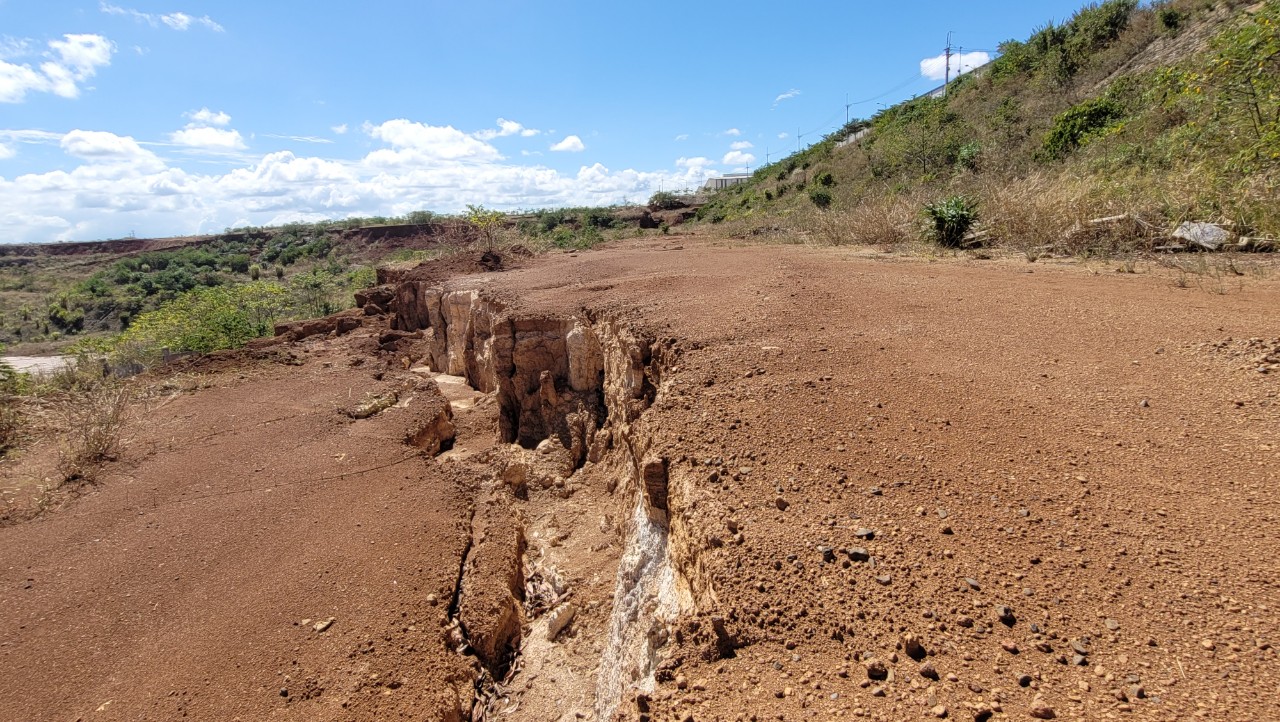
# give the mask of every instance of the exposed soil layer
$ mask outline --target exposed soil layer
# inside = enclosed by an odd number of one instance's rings
[[[684,239],[530,260],[524,268],[453,278],[397,279],[396,314],[341,337],[319,335],[279,347],[239,376],[229,357],[209,365],[215,385],[157,406],[135,424],[128,455],[70,507],[0,530],[1,694],[13,719],[387,719],[748,719],[1261,719],[1274,717],[1280,682],[1276,659],[1280,442],[1280,369],[1271,372],[1280,306],[1278,281],[1253,278],[1220,296],[1151,275],[1092,275],[1077,266],[879,260],[839,249],[713,248]],[[341,413],[390,393],[395,404],[363,420]]]

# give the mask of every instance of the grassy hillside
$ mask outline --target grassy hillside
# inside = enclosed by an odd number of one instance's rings
[[[834,242],[896,243],[920,235],[925,205],[952,199],[951,209],[971,209],[989,241],[1028,249],[1057,249],[1069,252],[1127,250],[1160,242],[1183,219],[1232,223],[1240,234],[1280,234],[1280,210],[1275,202],[1280,181],[1280,0],[1263,2],[1179,0],[1141,7],[1135,0],[1110,0],[1083,8],[1070,21],[1037,29],[1024,41],[1005,41],[997,61],[952,83],[946,97],[914,99],[852,123],[812,147],[756,171],[751,182],[721,192],[701,211],[703,221],[758,225],[778,224]],[[1095,232],[1088,219],[1127,213],[1132,223]],[[863,128],[870,132],[841,147],[841,143]]]

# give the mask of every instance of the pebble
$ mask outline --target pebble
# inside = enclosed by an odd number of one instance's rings
[[[995,607],[996,615],[999,621],[1007,626],[1012,627],[1016,621],[1013,611],[1010,607],[1003,605],[999,605]]]
[[[875,531],[868,528],[860,528],[854,531],[854,536],[861,539],[870,540],[874,539],[875,535]]]
[[[944,705],[939,704],[930,709],[933,716],[940,719],[945,719],[948,715],[948,708]]]
[[[1024,674],[1019,676],[1017,681],[1020,687],[1029,687],[1033,683],[1033,679],[1030,675]]]
[[[1107,618],[1104,623],[1108,630],[1113,631],[1117,631],[1121,628],[1118,620]]]
[[[1020,651],[1016,642],[1008,639],[1000,641],[1001,648],[1005,651],[1011,654],[1018,654]]]
[[[780,496],[775,499],[775,506],[781,511],[786,511],[790,505],[788,501]]]
[[[1213,640],[1207,639],[1203,639],[1200,643],[1201,647],[1208,651],[1212,651],[1217,647]]]
[[[903,648],[906,654],[913,659],[920,660],[926,655],[925,650],[918,636],[913,633],[907,632],[902,638]]]
[[[846,553],[852,561],[859,562],[865,562],[869,560],[870,556],[867,549],[859,547],[853,547],[846,550]]]
[[[1039,719],[1054,719],[1056,716],[1055,712],[1040,696],[1036,696],[1030,704],[1029,713],[1032,718]]]
[[[979,583],[976,579],[972,578],[964,578],[964,582],[968,585],[969,588],[975,591],[980,591],[981,587]]]
[[[868,494],[872,496],[881,496],[883,493],[882,489],[878,487],[872,487],[868,489]]]
[[[880,584],[886,586],[892,583],[892,576],[887,574],[879,576],[875,577],[875,581]]]
[[[933,664],[928,661],[920,666],[919,673],[923,677],[935,681],[939,681],[939,674]]]
[[[868,678],[874,680],[883,680],[888,678],[888,670],[886,666],[882,661],[873,658],[865,662],[866,669]]]
[[[330,628],[336,620],[333,616],[328,619],[316,622],[313,626],[314,632],[323,632]]]
[[[429,605],[434,606],[438,603],[438,599],[436,595],[432,593],[427,595],[426,600]]]
[[[970,617],[963,615],[956,618],[956,624],[962,627],[967,628],[972,628],[974,625],[974,620]]]

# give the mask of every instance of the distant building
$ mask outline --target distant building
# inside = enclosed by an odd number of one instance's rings
[[[751,178],[751,174],[747,173],[732,173],[708,179],[703,186],[704,190],[719,190],[743,183]]]

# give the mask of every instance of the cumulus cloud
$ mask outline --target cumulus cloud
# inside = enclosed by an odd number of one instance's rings
[[[223,111],[213,112],[209,108],[205,107],[198,111],[191,111],[184,115],[195,124],[200,125],[209,125],[223,127],[229,124],[231,120],[231,116]]]
[[[674,164],[679,168],[681,168],[699,171],[703,170],[715,164],[715,161],[706,157],[699,156],[690,158],[684,157],[678,158]]]
[[[971,52],[973,53],[953,54],[950,60],[951,70],[950,74],[952,78],[986,64],[991,60],[989,53],[983,52]],[[922,76],[935,80],[944,80],[947,76],[947,64],[946,53],[930,58],[919,61]]]
[[[335,134],[339,135],[343,135],[347,133],[349,129],[347,124],[343,123],[343,124],[336,125],[331,127],[331,131]]]
[[[569,135],[559,142],[550,147],[550,151],[563,152],[581,152],[585,150],[585,146],[581,139],[576,135]]]
[[[176,31],[185,31],[194,26],[200,26],[215,32],[223,32],[225,28],[207,15],[196,17],[183,12],[175,12],[164,14],[147,13],[102,2],[99,9],[106,14],[130,17],[154,27],[165,26]]]
[[[776,96],[771,107],[775,108],[782,102],[796,97],[801,95],[801,91],[797,89],[791,89]]]
[[[785,132],[780,132],[776,135],[778,139],[786,139],[789,137],[789,133]]]
[[[11,158],[16,154],[16,150],[13,148],[3,143],[0,143],[0,160]]]
[[[722,164],[733,166],[746,166],[752,164],[756,159],[755,155],[738,150],[734,150],[726,153],[722,160]]]
[[[730,148],[732,150],[743,150],[752,148],[755,146],[749,141],[738,141],[731,143]]]
[[[225,227],[375,215],[397,215],[424,208],[454,213],[472,202],[499,209],[609,205],[627,198],[646,197],[658,189],[700,185],[711,174],[709,158],[686,158],[667,171],[616,170],[597,163],[566,173],[537,164],[536,160],[507,161],[484,142],[458,130],[401,119],[364,127],[377,147],[362,159],[350,161],[274,152],[224,171],[190,170],[167,163],[131,137],[80,129],[64,135],[30,131],[0,131],[0,142],[16,147],[23,143],[58,143],[78,164],[76,168],[0,178],[0,222],[12,240],[33,242],[118,237],[133,229],[146,236],[204,232]]]
[[[375,151],[364,159],[369,164],[391,166],[435,160],[468,161],[498,161],[503,157],[494,146],[450,126],[434,126],[404,119],[394,119],[378,125],[366,124],[365,132],[373,138],[384,141],[393,148]]]
[[[736,137],[741,135],[741,131],[735,127],[723,131],[722,135]]]
[[[494,129],[487,129],[479,131],[473,134],[478,140],[487,141],[497,137],[504,137],[518,135],[522,137],[532,137],[540,134],[540,130],[525,127],[519,122],[498,118],[496,122],[498,127]]]
[[[241,150],[246,148],[243,137],[237,130],[217,128],[204,126],[194,127],[188,127],[170,134],[170,141],[178,145],[193,148],[209,150]]]
[[[50,93],[66,98],[77,98],[81,91],[81,84],[93,77],[99,68],[110,64],[116,46],[103,36],[91,34],[65,34],[62,40],[48,41],[48,50],[43,54],[47,59],[36,67],[0,60],[0,103],[22,103],[28,94],[40,92]]]

